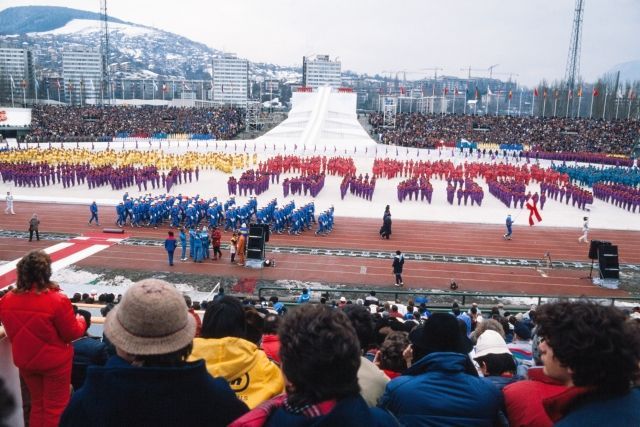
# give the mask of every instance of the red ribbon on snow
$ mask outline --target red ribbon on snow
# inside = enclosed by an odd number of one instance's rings
[[[526,204],[526,206],[529,211],[529,225],[532,226],[535,224],[534,217],[536,218],[537,222],[541,222],[543,220],[542,219],[538,211],[536,202],[533,202],[533,205],[529,200]]]

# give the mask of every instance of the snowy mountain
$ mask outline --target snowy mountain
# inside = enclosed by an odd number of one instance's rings
[[[109,23],[110,54],[109,62],[115,78],[124,78],[129,79],[159,77],[170,79],[210,79],[211,61],[215,56],[221,56],[223,52],[173,33],[112,18]],[[69,8],[42,6],[11,7],[0,12],[0,44],[7,46],[30,46],[35,50],[37,67],[44,75],[55,76],[61,73],[61,53],[64,48],[78,46],[99,48],[101,40],[101,25],[98,14]],[[250,63],[250,73],[259,78],[291,78],[300,79],[301,70],[293,67],[283,67],[271,64],[260,64]]]

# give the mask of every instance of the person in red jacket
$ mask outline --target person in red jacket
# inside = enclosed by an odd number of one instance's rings
[[[56,284],[51,282],[51,258],[43,251],[32,251],[23,257],[17,264],[17,277],[16,288],[0,299],[0,319],[12,344],[14,362],[29,390],[31,398],[30,426],[58,426],[60,417],[69,401],[73,353],[72,341],[83,336],[86,326],[84,318],[80,315],[75,315],[71,303]]]
[[[279,364],[281,363],[280,356],[279,358],[280,342],[277,333],[280,323],[280,317],[276,314],[269,314],[264,318],[262,339],[261,343],[261,347],[270,359]]]
[[[221,243],[221,233],[219,229],[216,226],[212,227],[211,238],[211,239],[213,250],[213,256],[212,260],[222,259],[222,253],[220,249]]]

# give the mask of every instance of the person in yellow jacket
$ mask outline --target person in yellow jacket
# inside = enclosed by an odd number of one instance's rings
[[[215,300],[207,309],[204,315],[201,336],[194,339],[192,352],[189,361],[204,359],[207,370],[212,376],[225,378],[238,398],[246,404],[251,409],[265,401],[284,392],[285,384],[280,368],[268,358],[266,354],[253,343],[246,339],[246,331],[245,312],[241,303],[236,297],[224,296]]]

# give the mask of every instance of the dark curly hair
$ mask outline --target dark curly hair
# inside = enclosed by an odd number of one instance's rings
[[[36,250],[30,252],[21,259],[17,265],[17,277],[15,293],[19,293],[26,292],[33,289],[37,292],[45,292],[51,289],[58,289],[58,286],[50,281],[52,272],[51,267],[51,259],[48,254],[41,250]]]
[[[352,305],[347,305],[342,309],[352,323],[358,337],[359,344],[361,349],[366,351],[375,340],[374,332],[375,333],[373,317],[369,309],[361,305],[350,304]]]
[[[640,353],[638,343],[640,338],[631,326],[625,322],[625,318],[622,312],[612,306],[603,306],[588,302],[564,302],[542,305],[537,312],[538,335],[543,338],[552,349],[555,357],[560,363],[572,370],[572,381],[577,386],[594,386],[598,393],[620,394],[628,391],[632,380],[637,376]]]
[[[340,399],[358,394],[360,390],[357,378],[361,354],[355,330],[347,316],[340,310],[333,309],[325,305],[303,304],[288,313],[279,329],[279,334],[281,345],[280,350],[283,372],[292,385],[287,391],[289,403],[295,407],[316,403],[330,399]]]

